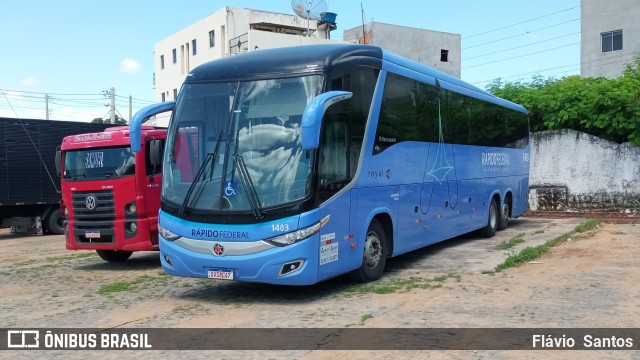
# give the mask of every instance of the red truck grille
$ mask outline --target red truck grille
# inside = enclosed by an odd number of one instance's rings
[[[75,221],[73,226],[76,237],[76,241],[80,243],[113,243],[115,211],[113,190],[100,191],[76,192],[72,193],[72,205]],[[91,236],[99,233],[99,237]]]

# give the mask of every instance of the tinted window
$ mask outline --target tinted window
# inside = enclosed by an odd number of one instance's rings
[[[387,74],[374,145],[373,153],[378,154],[393,145],[405,141],[437,141],[439,133],[438,128],[438,109],[436,92],[433,86],[393,74]]]
[[[523,148],[528,143],[529,129],[527,116],[520,112],[445,89],[436,90],[434,86],[393,74],[388,74],[386,81],[374,146],[373,155],[377,154],[397,143],[404,141],[416,141],[439,142],[441,124],[444,143],[483,146]]]

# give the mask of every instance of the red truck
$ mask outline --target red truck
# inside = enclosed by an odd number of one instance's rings
[[[66,219],[65,226],[66,248],[70,250],[95,250],[102,259],[112,262],[126,261],[134,251],[158,250],[158,231],[157,220],[160,203],[162,157],[167,130],[138,124],[135,128],[124,126],[109,128],[102,132],[82,134],[65,137],[56,156],[56,162],[61,179],[62,202],[61,209]],[[146,117],[172,109],[171,102],[153,105],[138,112],[135,117]],[[131,133],[141,140],[142,151],[135,153],[130,148],[130,137]]]

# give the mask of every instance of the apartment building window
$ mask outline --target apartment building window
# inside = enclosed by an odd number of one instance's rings
[[[164,59],[164,55],[161,55],[160,57],[160,61],[161,69],[164,69],[165,65]]]
[[[211,30],[209,33],[209,37],[210,47],[214,47],[215,45],[215,30]]]
[[[440,60],[442,62],[448,62],[448,60],[449,50],[445,49],[441,49]]]
[[[175,100],[177,99],[178,93],[177,89],[173,89],[173,99]]]
[[[602,53],[623,50],[623,39],[622,30],[616,30],[614,31],[605,32],[601,33]]]
[[[195,55],[197,54],[196,39],[193,39],[192,42],[192,55],[196,56]]]
[[[176,64],[177,62],[177,52],[175,48],[172,51],[172,56],[173,64]]]
[[[165,102],[166,101],[166,97],[164,91],[161,95],[162,102]]]

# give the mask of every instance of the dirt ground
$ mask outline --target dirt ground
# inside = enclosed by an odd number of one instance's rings
[[[572,238],[531,263],[494,273],[445,273],[391,264],[391,271],[385,273],[384,282],[414,279],[407,282],[418,286],[381,294],[358,287],[343,278],[338,278],[308,287],[287,287],[169,277],[162,272],[156,252],[136,253],[127,263],[111,264],[103,261],[93,252],[73,252],[65,250],[63,236],[27,237],[11,235],[7,229],[0,229],[0,328],[116,328],[120,327],[171,328],[267,328],[278,327],[309,328],[582,328],[640,327],[640,225],[635,223],[602,223],[600,228]],[[100,352],[100,358],[134,357],[139,359],[165,357],[178,358],[329,359],[339,358],[362,359],[395,358],[440,359],[537,359],[542,358],[575,359],[640,359],[640,353],[631,351],[325,351],[321,350],[303,351],[112,351]],[[36,357],[84,358],[96,355],[80,351],[35,352]],[[34,352],[4,350],[0,358],[33,358]],[[400,257],[392,260],[397,264],[407,260]]]

